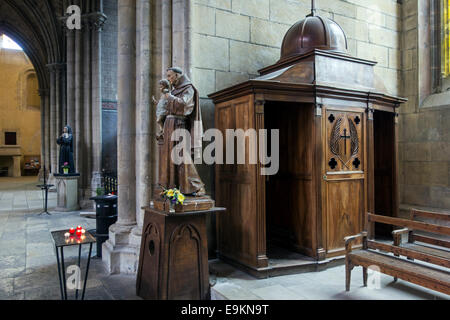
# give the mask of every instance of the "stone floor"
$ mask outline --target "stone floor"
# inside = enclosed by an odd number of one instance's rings
[[[373,288],[363,287],[362,267],[354,267],[352,274],[350,292],[345,291],[345,265],[330,268],[319,272],[310,272],[292,275],[288,275],[257,280],[251,276],[227,264],[216,260],[210,263],[212,269],[217,270],[217,275],[212,275],[210,280],[214,285],[212,289],[212,299],[255,300],[448,300],[450,296],[434,291],[400,280],[394,283],[392,277],[380,273],[379,288]]]
[[[60,291],[57,272],[55,252],[50,231],[63,229],[80,224],[88,229],[95,228],[95,220],[80,216],[80,212],[61,213],[52,211],[56,205],[56,192],[49,193],[49,207],[52,215],[38,215],[42,210],[42,193],[36,186],[36,177],[8,178],[0,177],[0,300],[25,299],[29,300],[46,299],[60,299]],[[213,299],[284,300],[300,299],[329,300],[357,300],[361,299],[390,300],[419,300],[448,299],[449,296],[400,280],[395,284],[391,277],[380,274],[380,289],[369,289],[362,286],[362,268],[355,268],[352,274],[351,292],[347,293],[344,289],[345,274],[343,265],[322,271],[283,276],[259,280],[222,262],[211,261],[213,273],[210,278]],[[100,258],[93,258],[90,267],[85,299],[94,300],[110,300],[141,299],[135,295],[135,276],[108,275]],[[76,263],[77,247],[65,249],[66,266]],[[87,247],[83,252],[82,267],[86,265]],[[74,297],[74,290],[68,290],[69,299]],[[94,247],[93,257],[97,254]]]
[[[81,217],[79,212],[62,213],[53,211],[56,206],[56,192],[50,192],[48,205],[51,215],[37,215],[43,211],[43,193],[36,187],[37,177],[30,177],[12,178],[0,177],[0,299],[5,300],[16,299],[37,300],[61,299],[55,251],[50,231],[65,229],[71,226],[81,225],[87,229],[95,229],[95,220]],[[135,276],[107,275],[101,259],[96,257],[96,247],[94,244],[86,291],[85,300],[141,299],[135,295]],[[78,247],[74,246],[64,250],[66,267],[77,262]],[[83,246],[81,265],[83,277],[87,261],[88,246]],[[68,298],[73,300],[75,290],[68,290]]]

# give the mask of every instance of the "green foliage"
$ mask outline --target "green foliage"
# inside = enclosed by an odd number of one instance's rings
[[[100,187],[96,189],[97,196],[103,196],[105,192],[104,190],[105,189]]]

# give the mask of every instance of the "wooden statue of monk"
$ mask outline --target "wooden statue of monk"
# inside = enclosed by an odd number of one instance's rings
[[[163,125],[163,132],[160,143],[160,149],[159,184],[167,188],[177,188],[185,195],[201,196],[205,194],[204,184],[198,174],[193,161],[188,161],[191,163],[183,163],[179,165],[174,164],[171,158],[172,149],[180,142],[172,140],[172,133],[177,129],[185,129],[189,131],[191,135],[191,148],[195,156],[198,156],[201,151],[202,127],[201,111],[199,103],[199,97],[197,89],[193,86],[190,80],[183,72],[180,68],[173,67],[167,69],[167,79],[172,84],[172,89],[169,93],[162,90],[163,95],[161,98],[166,100],[164,104],[165,108],[163,115],[159,120]],[[200,126],[194,127],[194,121],[199,121]]]

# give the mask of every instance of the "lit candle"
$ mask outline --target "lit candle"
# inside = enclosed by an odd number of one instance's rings
[[[69,231],[69,233],[73,235],[75,233],[75,229],[74,228],[70,228]]]
[[[65,238],[71,237],[70,236],[70,232],[69,234],[68,232],[64,234]]]
[[[82,228],[79,224],[77,227],[77,230],[81,230]]]
[[[84,235],[86,231],[84,230],[86,229],[81,229],[82,236],[83,235]]]
[[[77,229],[76,234],[77,236],[81,236],[82,232],[81,229]]]

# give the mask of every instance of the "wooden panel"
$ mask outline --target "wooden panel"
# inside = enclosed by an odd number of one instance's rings
[[[156,224],[151,222],[145,225],[144,233],[142,237],[142,248],[139,261],[141,262],[137,279],[137,294],[146,299],[154,300],[161,299],[159,288],[160,288],[159,279],[160,270],[159,270],[161,250],[161,234]]]
[[[245,164],[236,165],[236,143],[234,144],[235,164],[216,165],[216,205],[227,208],[227,214],[217,216],[218,249],[219,253],[248,266],[257,268],[257,244],[256,189],[256,164],[250,165],[247,160]],[[255,128],[253,95],[238,98],[229,102],[220,103],[216,107],[216,127],[225,135],[226,129],[244,129]],[[248,159],[249,149],[249,144],[246,140],[246,159]],[[224,157],[226,154],[226,147],[224,143]]]
[[[188,224],[184,224],[176,228],[172,233],[169,244],[169,261],[167,278],[168,282],[168,300],[175,300],[201,299],[204,288],[202,288],[202,275],[205,270],[202,270],[202,240],[199,232],[194,225]]]
[[[338,110],[334,107],[331,111],[327,108],[323,121],[325,134],[324,141],[324,163],[326,168],[324,173],[325,191],[323,218],[326,256],[342,255],[344,251],[344,237],[359,233],[363,226],[363,215],[366,204],[366,190],[365,181],[366,177],[365,150],[365,116],[363,112]]]
[[[361,230],[362,221],[360,213],[364,211],[363,202],[363,180],[353,180],[351,181],[332,181],[327,182],[327,204],[326,202],[327,210],[326,224],[327,232],[327,252],[331,252],[337,249],[340,250],[344,248],[344,237],[359,233]]]
[[[142,237],[136,287],[137,295],[145,299],[158,299],[162,300],[173,299],[191,300],[196,299],[207,299],[209,294],[209,283],[208,260],[206,226],[206,215],[213,211],[205,211],[173,215],[147,207],[145,212],[143,229],[144,233]]]

